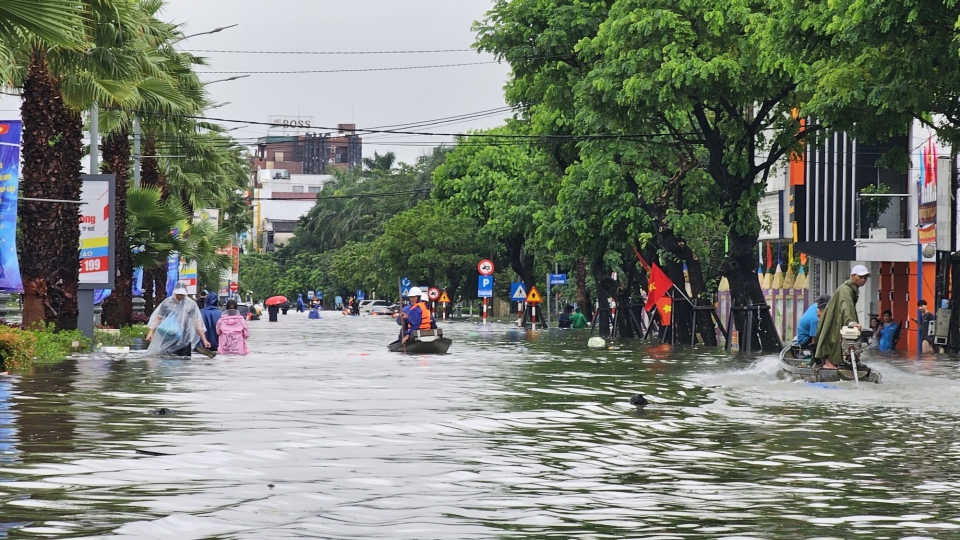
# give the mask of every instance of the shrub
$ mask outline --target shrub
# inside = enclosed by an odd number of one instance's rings
[[[35,333],[12,328],[3,324],[0,328],[0,359],[3,371],[14,371],[26,369],[32,364],[36,343]]]
[[[56,332],[51,325],[42,330],[32,332],[36,338],[36,344],[33,358],[34,362],[43,364],[57,362],[76,352],[86,351],[90,349],[90,341],[78,330]]]

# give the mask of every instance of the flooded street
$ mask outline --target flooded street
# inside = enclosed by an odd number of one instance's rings
[[[960,538],[960,438],[960,385],[956,360],[873,359],[870,364],[884,373],[884,384],[853,389],[851,384],[813,385],[780,380],[777,358],[739,359],[715,350],[632,344],[604,350],[587,350],[585,333],[553,331],[532,336],[506,325],[446,324],[444,333],[455,341],[449,355],[412,357],[385,352],[398,327],[390,319],[327,316],[319,322],[291,312],[277,323],[251,322],[251,356],[178,360],[123,356],[86,356],[28,375],[0,379],[0,536],[12,538],[85,538],[447,538]],[[639,412],[627,400],[639,391],[652,403]]]

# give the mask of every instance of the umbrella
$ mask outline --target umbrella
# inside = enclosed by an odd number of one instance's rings
[[[281,295],[277,295],[279,296],[274,296],[267,299],[265,303],[268,306],[270,306],[282,304],[288,301],[286,297]]]

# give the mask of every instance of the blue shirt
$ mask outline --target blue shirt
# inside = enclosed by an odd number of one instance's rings
[[[816,335],[817,332],[818,318],[817,310],[818,306],[815,302],[807,309],[801,317],[798,325],[797,336],[797,344],[802,345],[809,344]]]
[[[888,351],[894,348],[893,340],[899,325],[895,323],[891,322],[889,323],[881,323],[879,330],[879,350]]]

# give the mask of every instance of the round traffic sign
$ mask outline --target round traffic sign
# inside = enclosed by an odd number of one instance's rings
[[[491,260],[483,259],[478,264],[478,270],[481,275],[488,276],[494,274],[494,264]]]
[[[431,301],[435,301],[439,298],[440,294],[440,292],[438,288],[432,287],[428,289],[428,297]]]
[[[229,288],[232,292],[237,292],[239,288],[238,283],[236,282],[231,282]]]

